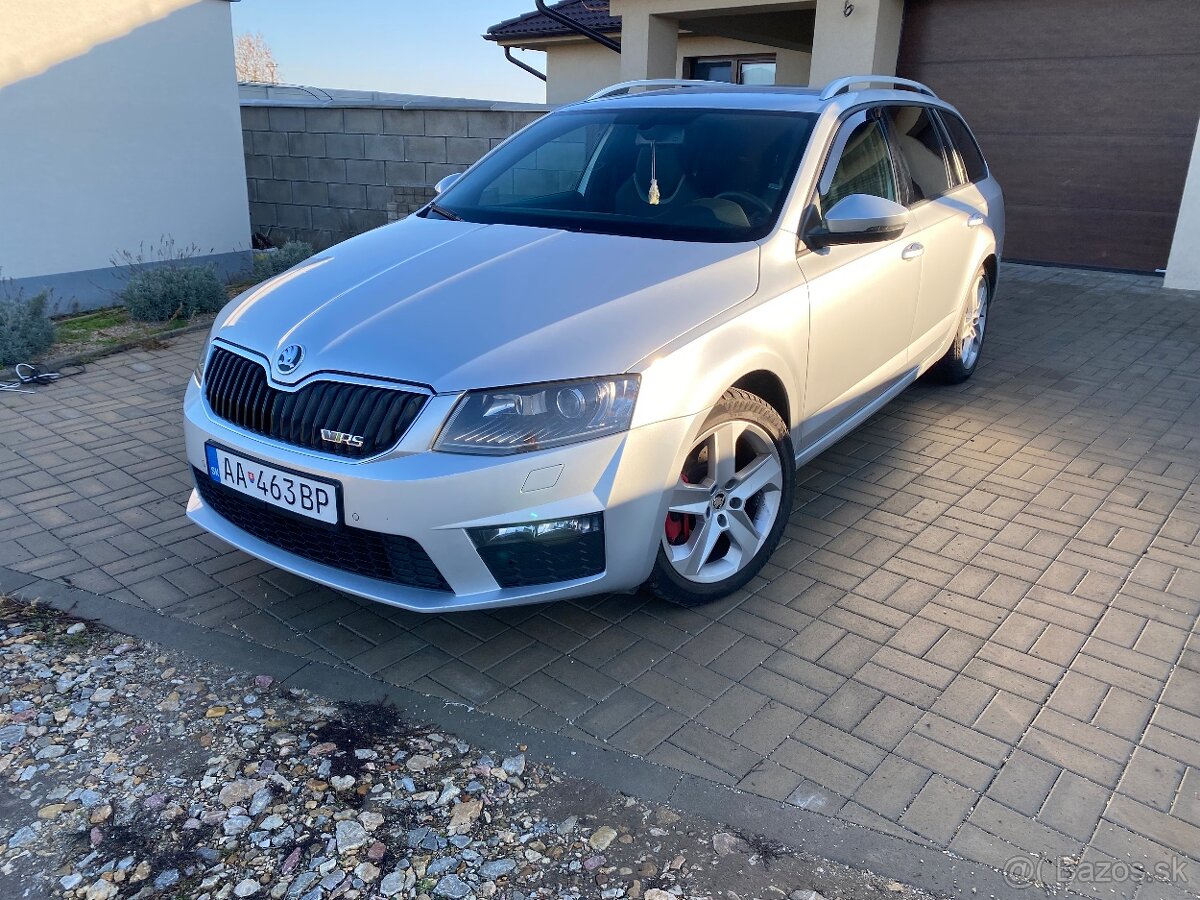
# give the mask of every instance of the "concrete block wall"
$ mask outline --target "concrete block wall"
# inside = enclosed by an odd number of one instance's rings
[[[434,196],[432,185],[449,173],[462,171],[499,142],[545,113],[538,111],[448,107],[399,108],[352,105],[341,106],[243,105],[241,109],[251,226],[277,243],[300,239],[322,249],[354,235],[410,214]]]

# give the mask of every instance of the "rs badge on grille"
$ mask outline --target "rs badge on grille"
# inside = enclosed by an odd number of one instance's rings
[[[356,448],[362,448],[364,444],[364,437],[327,429],[321,429],[321,436],[324,441],[336,444],[344,444]]]

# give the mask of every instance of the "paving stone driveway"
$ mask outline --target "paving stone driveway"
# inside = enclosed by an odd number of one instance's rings
[[[982,368],[973,382],[958,388],[917,385],[865,427],[805,468],[784,545],[752,589],[703,610],[684,610],[644,596],[619,596],[494,612],[424,617],[345,597],[231,551],[186,523],[181,509],[191,485],[181,450],[179,399],[198,352],[199,335],[181,339],[168,349],[120,354],[32,397],[4,394],[0,404],[0,566],[46,577],[483,709],[500,717],[610,745],[682,770],[998,865],[1029,852],[1081,864],[1039,874],[1095,896],[1179,897],[1200,892],[1200,296],[1163,291],[1153,280],[1009,266],[1004,273]],[[1105,860],[1151,867],[1176,860],[1173,884],[1106,877]]]

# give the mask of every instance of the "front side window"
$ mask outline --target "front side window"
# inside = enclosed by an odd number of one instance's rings
[[[979,147],[973,136],[961,118],[947,111],[940,111],[940,118],[957,151],[963,167],[965,178],[974,184],[988,177],[987,167]]]
[[[883,129],[877,119],[868,119],[855,126],[848,126],[850,130],[836,160],[831,162],[834,167],[831,175],[827,174],[822,180],[820,195],[820,207],[823,212],[827,211],[840,200],[852,194],[865,194],[896,201],[897,192],[893,169]]]
[[[927,108],[916,106],[890,106],[883,110],[890,121],[896,141],[899,160],[907,175],[908,205],[942,196],[953,186],[948,159],[937,124]]]
[[[488,224],[510,224],[676,240],[737,241],[760,239],[770,231],[779,215],[815,121],[814,115],[788,112],[649,107],[600,110],[582,109],[547,115],[480,162],[437,199],[437,207],[467,221]]]

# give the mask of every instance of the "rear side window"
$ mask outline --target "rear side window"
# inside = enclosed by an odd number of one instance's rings
[[[951,170],[940,132],[928,108],[915,106],[890,106],[884,108],[884,114],[891,122],[902,167],[908,171],[909,205],[941,196],[952,188]]]
[[[943,111],[939,115],[958,153],[967,179],[973,183],[981,181],[988,177],[987,167],[979,147],[973,136],[961,118],[953,114]]]

